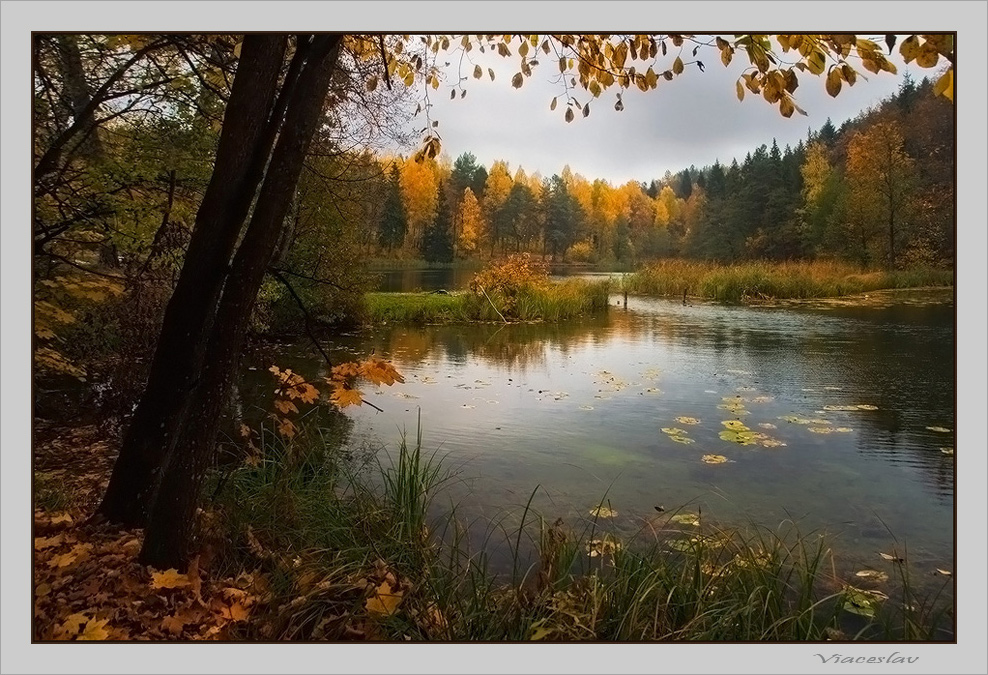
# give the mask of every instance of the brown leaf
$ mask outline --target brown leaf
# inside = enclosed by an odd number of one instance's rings
[[[375,595],[367,599],[365,606],[367,611],[373,615],[386,616],[390,616],[395,613],[399,604],[401,603],[403,594],[401,590],[393,590],[390,584],[386,580],[375,590]]]
[[[55,628],[54,635],[56,639],[67,639],[72,636],[76,635],[79,631],[81,626],[87,623],[90,619],[84,614],[78,613],[67,616],[64,621]]]
[[[34,546],[35,550],[44,550],[58,545],[64,542],[65,534],[58,534],[52,537],[42,538],[34,538]]]
[[[160,626],[162,630],[176,636],[182,633],[186,622],[181,618],[177,616],[166,616],[162,621]]]

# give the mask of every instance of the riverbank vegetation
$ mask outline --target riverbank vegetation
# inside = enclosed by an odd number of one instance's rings
[[[249,443],[258,445],[253,460],[219,467],[211,476],[203,522],[203,554],[188,572],[149,573],[133,562],[141,533],[114,533],[94,525],[78,525],[66,511],[77,512],[78,503],[60,501],[34,514],[43,538],[34,541],[41,564],[36,632],[40,639],[121,639],[138,634],[160,639],[532,641],[659,640],[667,641],[952,640],[951,605],[937,592],[918,594],[912,581],[919,572],[905,551],[891,549],[864,572],[845,566],[827,538],[790,524],[724,527],[687,508],[639,515],[636,531],[615,528],[605,494],[581,522],[565,523],[522,504],[488,525],[483,550],[474,550],[454,508],[437,509],[436,495],[457,476],[447,470],[439,453],[402,440],[392,452],[340,445],[338,435],[309,423],[291,438],[263,428]],[[100,568],[114,570],[115,583],[99,577]]]
[[[932,287],[948,287],[953,285],[953,270],[917,267],[903,270],[869,271],[847,263],[833,262],[749,262],[730,265],[672,259],[654,262],[621,279],[620,289],[633,294],[699,298],[732,303],[782,299],[829,298],[889,289]]]
[[[545,261],[525,255],[517,255],[495,262],[477,273],[471,280],[467,291],[451,293],[369,293],[365,299],[365,320],[371,324],[388,323],[433,323],[536,321],[554,322],[606,312],[612,285],[606,280],[593,282],[581,279],[572,279],[551,284]]]

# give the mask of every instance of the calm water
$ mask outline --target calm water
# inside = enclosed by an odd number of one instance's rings
[[[402,292],[431,291],[443,289],[451,291],[464,289],[477,271],[477,269],[415,269],[389,270],[369,272],[375,283],[375,290],[383,292]],[[620,273],[587,272],[579,268],[561,268],[553,272],[553,276],[559,277],[576,275],[591,278],[606,278],[620,275]]]
[[[459,475],[439,500],[440,507],[456,503],[460,518],[482,532],[492,520],[515,518],[535,490],[533,506],[548,519],[579,523],[604,498],[619,515],[607,525],[629,534],[656,524],[655,505],[701,512],[706,520],[727,525],[775,525],[794,518],[803,532],[822,530],[834,535],[834,549],[850,565],[881,569],[878,551],[891,551],[894,536],[922,572],[953,568],[954,459],[940,450],[954,447],[954,309],[950,292],[873,295],[866,306],[840,302],[758,308],[631,298],[627,310],[613,303],[607,317],[563,325],[390,327],[340,338],[334,345],[336,359],[375,352],[392,359],[406,378],[406,384],[367,390],[367,399],[384,410],[351,409],[352,438],[395,449],[402,429],[413,439],[420,410],[424,448],[437,451]],[[779,447],[742,446],[719,439],[723,421],[734,419],[785,444]],[[314,375],[324,366],[301,343],[283,354],[283,364]],[[680,427],[695,443],[677,444],[661,428]],[[700,461],[703,454],[723,454],[729,461],[715,466]],[[826,406],[873,405],[877,410],[833,411]],[[739,395],[747,415],[724,409]],[[813,425],[788,422],[786,416],[817,420]],[[824,434],[809,431],[823,426],[845,430]],[[700,420],[695,426],[675,421],[682,415]]]

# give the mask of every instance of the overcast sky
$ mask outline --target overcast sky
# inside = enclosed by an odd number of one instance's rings
[[[444,152],[453,158],[470,151],[487,167],[496,159],[508,161],[513,172],[520,164],[529,174],[537,170],[546,178],[566,166],[590,179],[603,178],[617,184],[630,180],[647,181],[692,165],[699,168],[719,160],[726,163],[775,138],[781,147],[806,138],[808,129],[818,129],[829,117],[837,127],[898,89],[907,70],[918,81],[935,71],[904,66],[896,46],[890,58],[900,72],[875,75],[858,68],[869,80],[859,79],[854,88],[845,85],[836,100],[825,93],[823,78],[802,73],[794,99],[808,114],[783,118],[776,107],[748,91],[743,102],[737,100],[735,83],[749,63],[741,51],[725,69],[715,48],[701,47],[696,57],[705,64],[704,72],[689,64],[683,74],[671,81],[660,80],[658,89],[644,93],[633,87],[623,91],[624,111],[614,110],[616,86],[595,100],[583,89],[573,90],[581,105],[590,101],[591,113],[586,119],[578,113],[573,123],[564,122],[564,92],[553,57],[547,57],[518,90],[511,87],[511,76],[518,71],[518,57],[502,58],[473,49],[461,65],[467,97],[450,100],[450,85],[456,82],[459,55],[453,55],[444,85],[430,95],[433,119],[438,119]],[[656,71],[670,67],[679,50],[671,48],[666,57],[659,56]],[[472,79],[474,63],[481,64],[486,75],[480,80]],[[693,61],[691,44],[682,53],[684,62]],[[486,74],[488,66],[495,68],[497,78],[492,83]],[[553,96],[560,96],[556,111],[549,111]],[[425,124],[421,114],[415,121],[420,129]],[[516,53],[517,39],[510,45]]]

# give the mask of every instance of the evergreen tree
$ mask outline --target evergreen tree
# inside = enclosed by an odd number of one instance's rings
[[[390,251],[403,245],[407,229],[407,217],[401,193],[400,174],[397,165],[392,165],[379,227],[379,242],[381,247]]]
[[[425,230],[422,243],[422,255],[427,262],[436,263],[448,263],[453,261],[453,213],[446,189],[440,184],[437,191],[437,211],[435,219]]]

